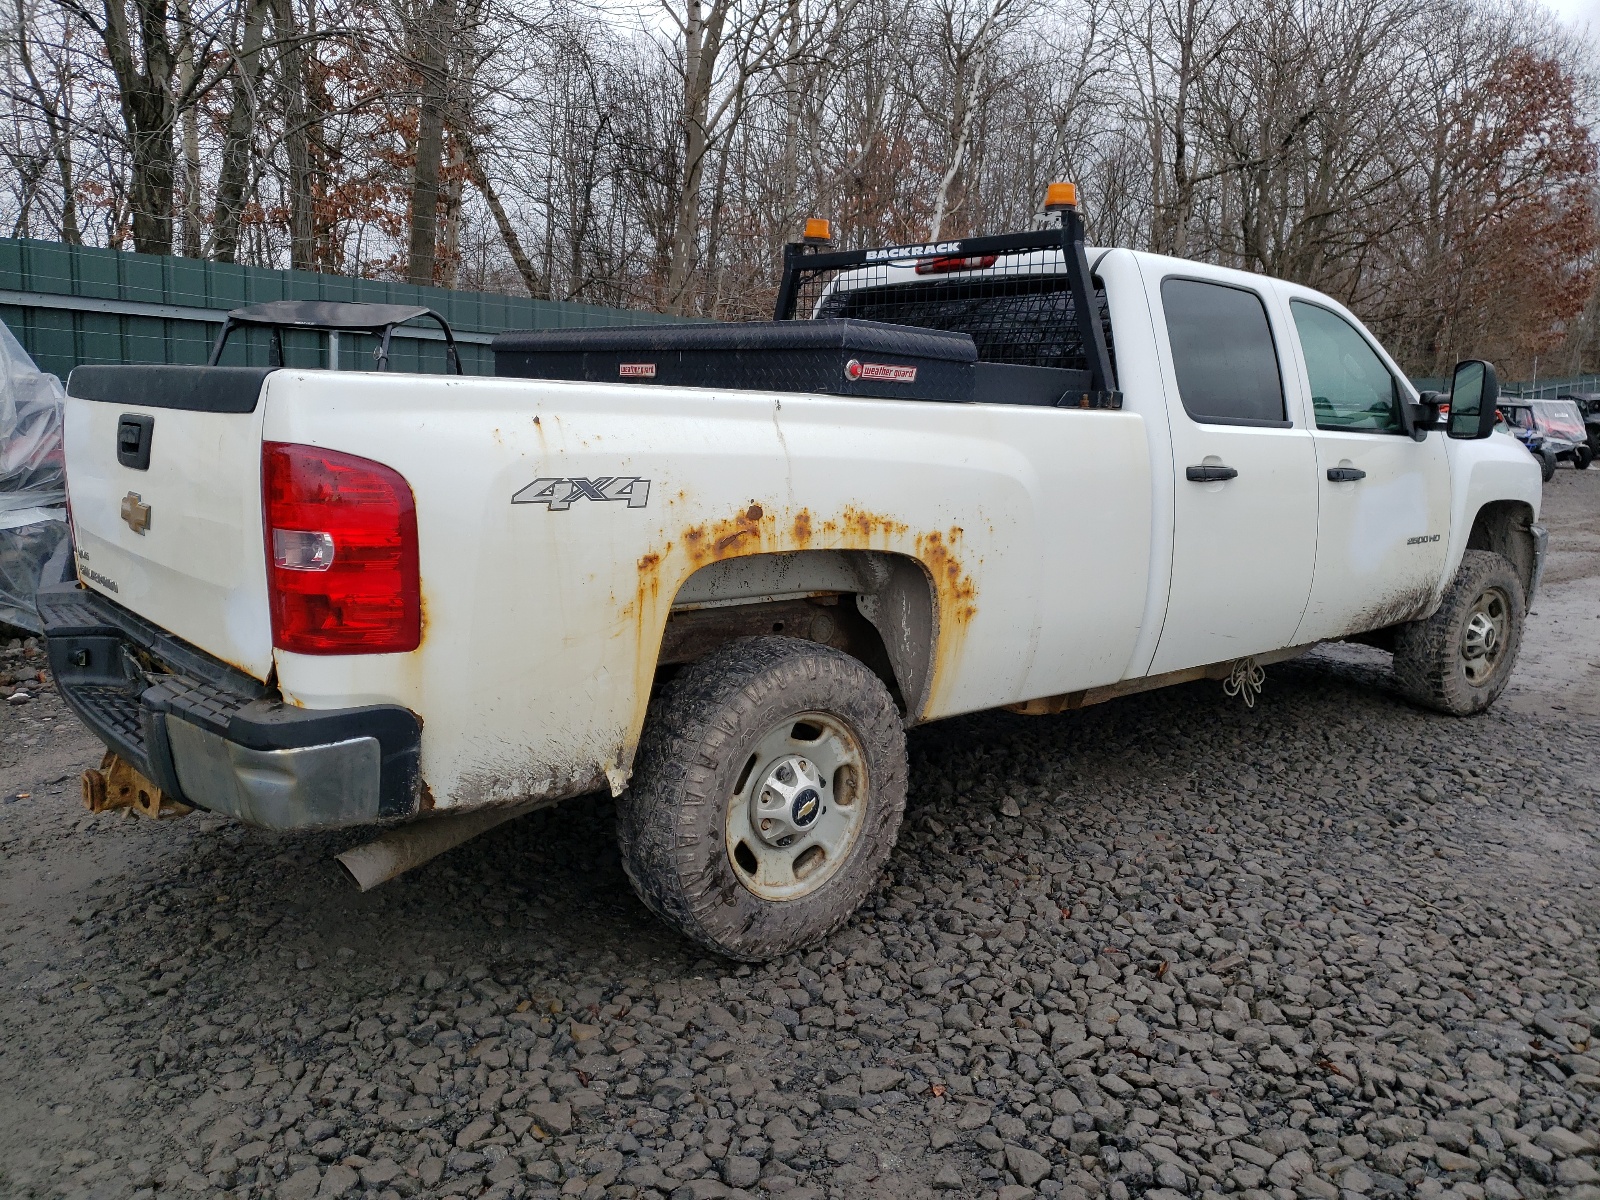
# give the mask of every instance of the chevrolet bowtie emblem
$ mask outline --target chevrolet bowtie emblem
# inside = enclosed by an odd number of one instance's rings
[[[120,510],[121,519],[136,533],[143,535],[151,525],[151,507],[147,504],[143,503],[139,494],[130,491],[122,500]]]

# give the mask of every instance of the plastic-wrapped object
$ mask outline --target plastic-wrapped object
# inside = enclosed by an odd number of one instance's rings
[[[65,479],[62,433],[64,391],[57,377],[40,372],[15,336],[0,322],[0,622],[35,631],[41,629],[34,600],[41,569],[66,536]]]

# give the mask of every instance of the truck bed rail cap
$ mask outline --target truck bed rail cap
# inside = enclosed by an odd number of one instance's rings
[[[138,407],[235,414],[254,412],[266,377],[277,368],[156,364],[85,365],[74,368],[68,378],[67,395],[72,398]]]

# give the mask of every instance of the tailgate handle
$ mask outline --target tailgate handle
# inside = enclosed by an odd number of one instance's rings
[[[147,470],[149,466],[154,419],[151,415],[125,413],[119,417],[117,429],[117,459],[121,465],[138,470]]]
[[[1187,481],[1200,482],[1226,481],[1238,477],[1238,471],[1232,467],[1217,465],[1198,465],[1187,467],[1185,472]]]
[[[1334,467],[1328,469],[1326,473],[1328,480],[1334,482],[1353,482],[1366,478],[1366,472],[1358,468],[1350,467]]]

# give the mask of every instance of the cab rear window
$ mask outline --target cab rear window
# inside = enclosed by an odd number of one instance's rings
[[[1089,364],[1076,323],[1076,311],[1067,276],[1059,273],[1010,274],[999,273],[954,279],[889,283],[873,286],[832,289],[821,299],[813,316],[820,318],[845,318],[968,333],[975,339],[979,361],[1087,370]],[[1115,355],[1104,287],[1095,279],[1093,292],[1113,366]]]

